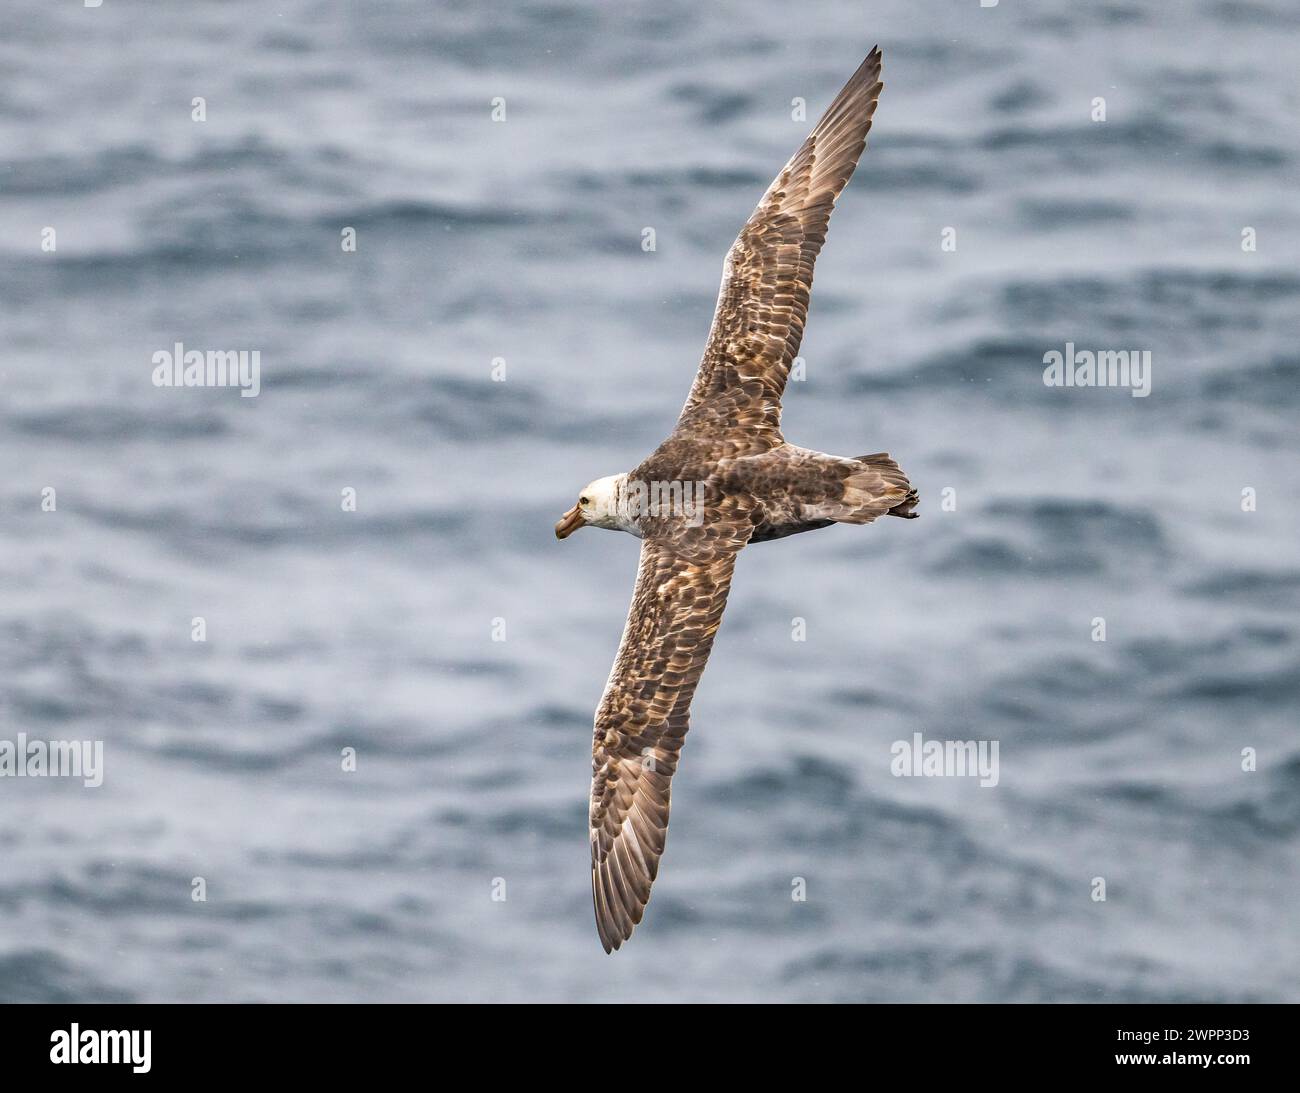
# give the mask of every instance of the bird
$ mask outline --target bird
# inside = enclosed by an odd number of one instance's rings
[[[589,482],[554,528],[559,540],[586,526],[624,531],[641,539],[638,573],[621,641],[595,716],[589,823],[592,892],[597,931],[606,954],[619,949],[642,919],[665,847],[672,782],[689,724],[690,706],[722,617],[736,560],[743,547],[839,524],[865,524],[885,515],[913,519],[920,496],[887,452],[844,458],[792,445],[780,433],[781,397],[802,339],[816,259],[825,240],[829,218],[865,147],[881,90],[881,50],[873,48],[763,195],[725,257],[717,305],[699,368],[675,428],[656,450],[632,470]]]

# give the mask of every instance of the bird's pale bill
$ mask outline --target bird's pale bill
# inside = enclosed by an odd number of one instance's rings
[[[565,513],[561,519],[555,526],[555,532],[557,539],[563,540],[584,524],[584,518],[579,506],[575,506]]]

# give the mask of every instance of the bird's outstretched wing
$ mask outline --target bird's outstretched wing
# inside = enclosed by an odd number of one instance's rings
[[[671,539],[644,539],[633,597],[619,650],[595,717],[590,822],[593,898],[598,932],[606,952],[619,948],[641,920],[664,848],[670,805],[670,784],[688,726],[690,702],[710,652],[725,605],[736,556],[754,530],[753,504],[727,497],[705,523]]]
[[[770,433],[779,444],[780,402],[805,324],[815,261],[824,242],[834,202],[847,183],[863,150],[880,92],[881,54],[876,46],[845,85],[805,141],[770,186],[726,256],[715,315],[703,358],[679,424],[712,430],[743,429]]]

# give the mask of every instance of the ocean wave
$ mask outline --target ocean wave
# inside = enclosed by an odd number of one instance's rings
[[[1143,781],[1127,781],[1101,786],[1092,791],[1097,799],[1144,812],[1150,825],[1193,824],[1197,846],[1220,845],[1232,850],[1276,843],[1289,844],[1300,832],[1300,755],[1293,754],[1277,762],[1271,755],[1259,758],[1259,770],[1243,773],[1231,758],[1232,781],[1214,785],[1181,786]]]
[[[0,955],[0,1004],[16,1004],[128,1003],[136,1001],[136,995],[102,979],[88,967],[72,963],[51,950],[37,947],[13,951]]]
[[[11,412],[5,419],[15,431],[49,440],[56,440],[75,445],[91,445],[97,447],[114,444],[147,442],[168,443],[180,440],[209,440],[231,432],[228,423],[222,416],[210,412],[191,410],[182,414],[151,414],[134,407],[97,403],[15,412]]]
[[[1041,1003],[1062,1002],[1151,1003],[1240,1002],[1256,999],[1219,988],[1181,985],[1182,972],[1135,956],[1111,958],[1091,974],[1067,969],[1040,957],[1020,954],[999,946],[973,947],[968,945],[903,943],[867,952],[844,952],[839,948],[825,948],[785,965],[782,976],[788,983],[815,977],[828,977],[836,1001],[916,1001]]]
[[[1173,555],[1159,517],[1148,508],[1121,504],[1093,497],[1066,498],[1060,497],[994,498],[986,504],[979,520],[969,531],[928,544],[921,555],[927,570],[949,576],[980,574],[1037,576],[1050,575],[1077,576],[1116,573],[1134,580],[1138,572],[1151,572]]]

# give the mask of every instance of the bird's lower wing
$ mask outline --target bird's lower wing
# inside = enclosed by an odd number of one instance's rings
[[[617,949],[641,920],[664,848],[669,815],[670,785],[688,726],[690,702],[708,657],[725,605],[736,556],[753,531],[753,521],[739,506],[679,542],[644,541],[634,595],[619,650],[595,719],[590,817],[593,898],[598,931],[606,952]]]
[[[681,418],[698,426],[778,432],[781,400],[793,359],[797,355],[807,315],[814,263],[824,242],[834,202],[847,183],[862,153],[881,89],[881,52],[875,47],[846,84],[805,141],[769,187],[727,255],[715,315],[704,355]]]

